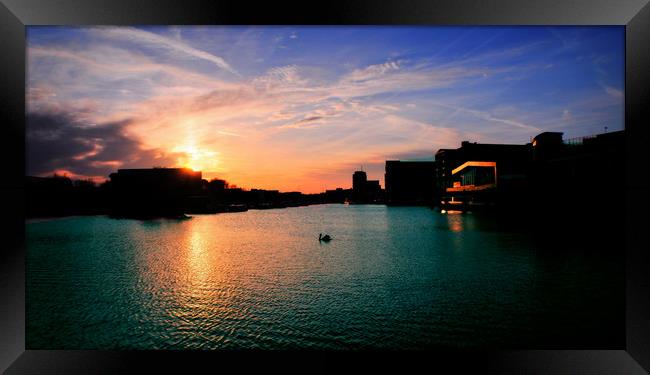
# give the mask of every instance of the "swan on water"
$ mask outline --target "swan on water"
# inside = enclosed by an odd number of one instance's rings
[[[327,242],[331,240],[333,238],[330,235],[326,234],[323,236],[321,232],[319,235],[319,241],[323,241]]]

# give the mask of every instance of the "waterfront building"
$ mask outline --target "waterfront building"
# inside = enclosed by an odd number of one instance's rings
[[[344,203],[347,197],[348,199],[349,197],[349,189],[347,190],[342,189],[344,188],[337,188],[334,190],[326,190],[324,194],[323,201],[326,203]]]
[[[542,133],[533,139],[533,152],[534,158],[529,175],[530,179],[532,201],[541,207],[552,207],[561,201],[564,208],[578,209],[584,211],[592,211],[596,214],[617,206],[624,195],[625,177],[625,131],[619,131],[563,140],[561,132],[553,139],[549,139],[548,133]]]
[[[125,187],[130,189],[137,188],[159,189],[164,188],[169,189],[184,190],[200,189],[202,185],[202,172],[184,168],[150,168],[148,169],[118,169],[118,171],[109,175],[112,184],[117,188]]]
[[[367,175],[365,171],[355,171],[353,175],[352,202],[355,203],[377,203],[382,201],[383,192],[380,185],[379,180],[368,180]]]
[[[551,158],[559,156],[565,150],[565,145],[563,142],[563,132],[543,132],[532,139],[532,156],[533,160],[547,160]]]
[[[113,201],[113,209],[117,215],[138,216],[157,216],[178,215],[184,213],[189,206],[194,206],[205,200],[204,186],[201,171],[196,172],[190,169],[182,168],[152,168],[148,169],[120,169],[115,173],[110,174],[110,184]]]
[[[280,192],[277,190],[253,189],[250,190],[251,199],[252,203],[260,204],[263,203],[278,203],[280,199]]]
[[[355,171],[353,174],[353,200],[360,200],[365,192],[365,187],[367,180],[367,175],[365,171]]]
[[[530,161],[530,144],[523,145],[507,144],[482,144],[474,142],[463,141],[459,149],[441,149],[436,154],[437,193],[439,198],[439,204],[443,209],[448,206],[481,209],[487,207],[495,206],[499,203],[503,205],[516,201],[519,196],[525,192],[527,173]],[[511,198],[504,199],[505,195]]]
[[[468,210],[494,206],[510,211],[523,211],[525,206],[537,212],[548,212],[569,207],[586,211],[602,209],[608,197],[621,196],[625,178],[624,168],[625,140],[624,130],[564,140],[562,132],[544,132],[533,138],[531,144],[517,145],[483,144],[463,142],[459,149],[441,149],[436,154],[436,176],[441,208],[460,208]]]
[[[432,161],[411,161],[387,160],[385,168],[386,204],[409,205],[429,205],[433,203],[435,194],[436,184],[436,164]]]

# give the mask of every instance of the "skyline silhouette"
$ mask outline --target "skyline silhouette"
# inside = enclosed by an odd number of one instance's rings
[[[383,184],[384,160],[433,160],[434,151],[466,140],[471,142],[524,144],[543,131],[563,131],[567,138],[623,129],[624,30],[620,27],[151,27],[27,27],[27,174],[41,176],[66,173],[71,177],[101,181],[118,168],[185,167],[203,171],[205,177],[221,177],[241,187],[315,193],[345,185],[349,171],[361,166]]]

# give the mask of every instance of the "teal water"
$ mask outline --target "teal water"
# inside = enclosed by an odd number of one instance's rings
[[[491,219],[469,214],[447,215],[419,207],[320,205],[283,209],[196,216],[189,220],[118,220],[100,216],[66,218],[27,222],[26,345],[28,349],[403,349],[451,347],[548,348],[620,348],[623,344],[623,263],[612,255],[572,248],[560,241],[538,245],[528,233],[498,229]],[[329,243],[318,243],[319,232],[331,234],[335,239]]]

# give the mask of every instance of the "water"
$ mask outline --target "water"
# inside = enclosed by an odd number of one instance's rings
[[[348,349],[470,347],[531,348],[620,348],[624,345],[623,274],[622,262],[610,255],[566,248],[562,244],[538,246],[527,233],[498,230],[490,219],[473,215],[443,215],[426,208],[372,206],[323,205],[283,209],[196,216],[190,220],[117,220],[104,217],[75,217],[31,222],[26,225],[27,257],[27,349]],[[329,243],[318,243],[319,232],[331,234],[335,239]]]

